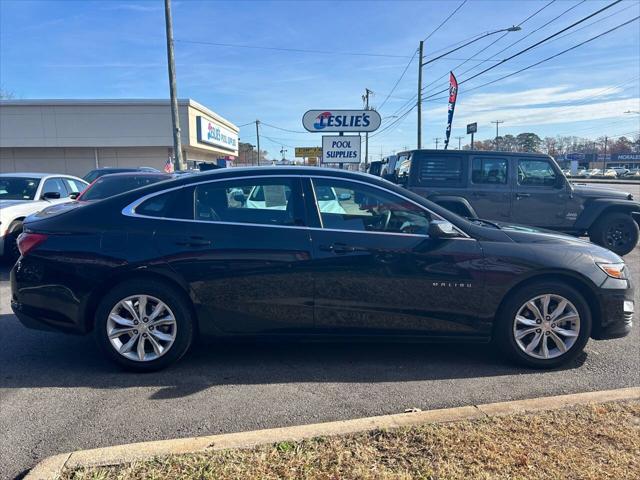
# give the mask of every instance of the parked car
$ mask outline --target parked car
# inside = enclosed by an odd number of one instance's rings
[[[398,182],[413,191],[463,216],[511,222],[550,229],[578,236],[588,235],[592,241],[621,255],[629,253],[636,246],[639,237],[640,205],[632,194],[598,185],[574,184],[568,181],[552,158],[546,155],[499,152],[424,150],[415,150],[400,153],[397,171]]]
[[[617,178],[618,176],[618,174],[616,170],[612,169],[608,169],[604,171],[603,176],[606,177],[613,178]]]
[[[628,168],[624,167],[611,167],[611,170],[615,171],[618,177],[622,177],[626,175],[630,170]]]
[[[104,175],[99,177],[90,184],[85,190],[80,193],[71,196],[79,201],[93,201],[100,200],[111,197],[118,194],[165,180],[169,180],[174,178],[172,175],[163,173],[141,172],[129,172],[125,173],[117,173]]]
[[[593,169],[587,170],[585,175],[586,175],[587,178],[600,176],[603,174],[602,170],[595,168]]]
[[[86,182],[74,176],[36,173],[6,173],[0,175],[0,257],[5,257],[10,260],[16,259],[19,254],[17,247],[16,239],[22,231],[24,218],[52,204],[69,201],[70,195],[80,192],[87,186]]]
[[[136,172],[145,172],[160,173],[160,171],[154,168],[150,167],[137,167],[133,168],[119,167],[104,167],[102,168],[94,169],[87,173],[83,178],[83,179],[89,183],[93,182],[96,179],[104,175],[117,173]]]
[[[392,155],[385,157],[382,161],[382,166],[380,176],[385,179],[393,181],[395,177],[395,173],[398,156],[396,155]]]
[[[492,340],[515,360],[533,367],[554,367],[576,358],[590,338],[600,339],[624,336],[630,331],[634,308],[633,291],[624,261],[611,251],[585,241],[555,233],[461,217],[416,194],[374,176],[340,170],[285,166],[222,170],[153,185],[54,214],[45,211],[29,217],[19,241],[21,256],[11,272],[12,308],[24,326],[84,334],[93,333],[102,352],[125,368],[143,371],[166,367],[185,355],[197,334],[219,337],[405,340],[485,342]],[[284,210],[234,201],[233,195],[258,188],[288,191]],[[347,213],[323,212],[317,191],[342,193]]]
[[[380,174],[382,166],[382,161],[371,161],[368,168],[367,173],[368,173],[375,176],[380,176]]]

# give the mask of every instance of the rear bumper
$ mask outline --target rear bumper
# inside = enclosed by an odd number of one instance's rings
[[[34,262],[24,262],[24,258],[20,258],[11,271],[10,277],[11,289],[11,307],[16,316],[25,327],[32,329],[51,331],[60,331],[70,333],[86,333],[86,328],[82,319],[80,298],[70,289],[60,284],[61,272],[57,271],[52,274],[45,274],[45,268]]]

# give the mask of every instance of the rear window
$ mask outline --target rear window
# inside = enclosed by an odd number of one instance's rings
[[[419,184],[433,186],[457,186],[462,184],[463,160],[461,156],[449,156],[425,155],[418,152],[414,155],[413,162],[418,164],[417,180]]]

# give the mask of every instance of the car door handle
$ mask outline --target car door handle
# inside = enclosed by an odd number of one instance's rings
[[[197,247],[203,247],[210,246],[212,242],[202,237],[185,237],[175,242],[178,246]]]
[[[336,243],[329,245],[320,245],[319,248],[322,251],[331,252],[335,254],[340,254],[351,253],[356,251],[356,247],[355,247],[340,243]]]
[[[516,193],[516,199],[526,198],[531,196],[531,194],[527,193]]]

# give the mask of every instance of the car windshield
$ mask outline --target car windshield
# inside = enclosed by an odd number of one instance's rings
[[[39,179],[26,177],[5,177],[0,179],[0,200],[34,200],[37,189],[39,183]]]
[[[170,177],[156,176],[118,176],[108,177],[106,176],[98,178],[79,198],[79,200],[86,201],[93,201],[107,198],[169,178]]]

